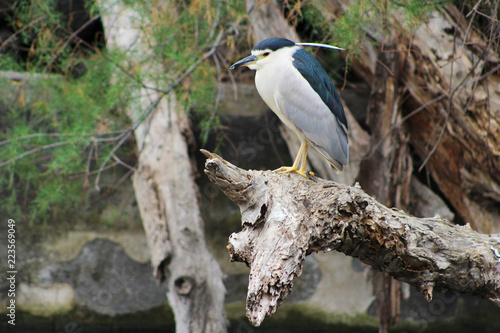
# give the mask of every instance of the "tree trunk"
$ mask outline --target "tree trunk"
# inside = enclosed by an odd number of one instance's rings
[[[367,264],[417,288],[430,302],[434,290],[441,292],[452,290],[462,293],[468,293],[493,301],[500,306],[500,235],[486,235],[475,232],[468,226],[455,226],[440,218],[417,218],[380,204],[357,187],[351,187],[313,177],[307,179],[295,174],[281,175],[271,171],[247,171],[238,168],[210,152],[202,151],[207,157],[205,173],[229,198],[239,205],[242,216],[242,231],[231,235],[228,247],[232,260],[244,262],[250,267],[250,273],[247,300],[247,316],[254,325],[258,325],[276,310],[290,292],[295,278],[300,275],[305,256],[318,251],[336,250],[357,258]]]
[[[398,126],[397,122],[402,119],[400,107],[401,93],[399,83],[400,67],[401,61],[399,52],[394,52],[398,47],[398,41],[396,35],[392,34],[385,38],[383,45],[379,48],[376,68],[368,106],[367,123],[371,131],[370,140],[370,151],[367,157],[361,162],[361,170],[358,177],[361,187],[378,201],[389,207],[407,210],[409,201],[409,188],[413,169],[409,152],[408,143],[402,126]],[[372,278],[373,288],[376,302],[380,333],[387,333],[389,328],[398,321],[400,310],[400,283],[392,278],[388,273],[375,271]]]
[[[428,21],[421,24],[409,32],[402,31],[400,27],[388,27],[401,39],[397,50],[391,50],[384,46],[382,26],[372,25],[366,39],[370,41],[374,39],[388,51],[399,53],[402,59],[399,84],[405,94],[401,107],[403,118],[396,122],[391,130],[399,131],[401,125],[406,124],[404,135],[409,139],[410,153],[417,168],[437,185],[441,194],[457,214],[458,222],[471,224],[474,229],[487,233],[500,233],[500,95],[497,90],[500,83],[500,58],[494,48],[497,41],[490,35],[483,35],[474,28],[472,21],[478,15],[475,11],[460,13],[455,6],[447,6],[442,10],[435,10]],[[376,80],[377,50],[372,43],[364,43],[359,58],[352,63],[352,69],[370,85]],[[349,8],[350,0],[320,0],[330,20],[332,15],[340,15]],[[493,12],[490,30],[495,35],[498,13]]]
[[[138,148],[138,168],[133,177],[133,183],[140,212],[147,237],[155,276],[160,280],[166,280],[168,287],[167,297],[175,315],[176,323],[176,332],[225,332],[227,325],[223,307],[225,290],[222,280],[222,273],[218,264],[207,250],[204,238],[203,224],[197,203],[196,188],[193,178],[186,141],[183,135],[187,122],[172,92],[165,98],[159,91],[144,88],[132,93],[141,96],[139,104],[128,108],[129,117],[138,125],[134,132]],[[120,1],[103,1],[101,7],[108,48],[119,48],[125,52],[130,52],[128,61],[132,63],[149,63],[140,67],[144,74],[148,71],[163,72],[161,65],[153,62],[143,62],[142,59],[153,59],[145,30],[138,27],[137,23],[145,20],[133,8],[127,7]],[[144,82],[148,86],[157,88],[154,82]],[[141,123],[139,119],[147,115]]]
[[[500,232],[500,95],[498,89],[500,78],[498,67],[500,60],[490,49],[489,42],[472,29],[469,33],[463,17],[454,7],[447,7],[445,12],[435,12],[429,23],[420,27],[416,32],[411,43],[412,52],[408,52],[409,56],[402,76],[403,84],[408,87],[410,95],[407,104],[414,113],[407,121],[410,135],[410,143],[432,177],[441,191],[465,223],[470,223],[474,229],[485,233]],[[487,73],[492,66],[497,66],[496,72]],[[474,45],[460,46],[473,41]],[[455,31],[452,36],[448,31]]]

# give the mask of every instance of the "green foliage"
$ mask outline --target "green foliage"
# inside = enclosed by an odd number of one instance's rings
[[[434,10],[450,2],[446,0],[441,1],[417,0],[354,0],[346,2],[347,8],[339,18],[328,6],[328,2],[312,0],[298,0],[291,2],[286,2],[289,11],[288,18],[293,24],[297,25],[298,29],[306,39],[328,43],[344,48],[349,51],[349,58],[356,57],[362,50],[363,43],[372,43],[381,36],[373,35],[374,31],[379,30],[384,33],[394,26],[401,27],[410,34],[414,27],[427,19],[428,15]],[[375,29],[371,27],[382,27],[382,29]],[[368,40],[367,36],[373,37]]]
[[[154,86],[167,92],[173,86],[179,100],[189,109],[195,111],[201,120],[204,140],[220,122],[217,108],[218,84],[227,65],[219,54],[200,62],[204,54],[210,49],[222,30],[229,31],[228,27],[239,24],[246,18],[244,1],[195,0],[189,1],[126,1],[141,13],[136,22],[148,34],[153,54],[141,63],[131,62],[126,54],[104,52],[82,41],[70,28],[70,18],[62,13],[55,0],[17,1],[7,20],[14,33],[5,44],[0,44],[0,65],[1,69],[34,74],[47,73],[55,74],[37,76],[15,84],[8,80],[0,81],[0,86],[5,93],[0,98],[0,112],[3,116],[0,131],[0,212],[38,223],[54,219],[87,204],[95,177],[102,173],[103,162],[107,160],[107,166],[124,165],[123,161],[135,164],[131,156],[132,140],[119,149],[117,145],[131,126],[123,111],[125,107],[139,98],[139,87]],[[100,13],[96,1],[88,1],[89,22],[95,20]],[[166,71],[146,71],[153,60],[161,63]],[[225,34],[225,41],[230,47],[236,44],[237,35]]]
[[[4,104],[9,107],[5,118],[9,126],[3,127],[0,133],[0,155],[4,164],[0,178],[1,196],[7,200],[2,200],[0,209],[13,216],[22,216],[32,221],[43,221],[54,217],[57,213],[77,206],[85,195],[87,174],[99,167],[99,160],[103,158],[117,141],[106,142],[103,140],[115,136],[111,133],[126,127],[126,120],[115,111],[127,100],[127,89],[132,83],[124,76],[111,83],[112,75],[117,75],[111,62],[103,61],[102,57],[96,55],[84,60],[86,73],[77,79],[69,77],[53,77],[33,78],[26,84],[17,87],[8,82],[2,82],[3,90],[17,92],[20,97],[14,107],[5,99]],[[32,102],[26,96],[36,94],[41,97]]]
[[[4,16],[10,27],[15,33],[8,37],[17,44],[17,47],[0,49],[3,52],[7,51],[7,55],[15,57],[19,66],[1,68],[8,69],[43,72],[60,72],[60,61],[70,59],[75,53],[83,52],[83,48],[73,45],[69,45],[66,41],[73,42],[75,37],[68,39],[71,34],[68,27],[68,18],[63,16],[59,9],[57,0],[44,0],[28,1],[14,1],[12,14]],[[14,65],[13,61],[8,64]],[[6,64],[4,61],[2,65]]]
[[[145,2],[141,10],[151,23],[151,29],[155,44],[153,48],[156,57],[167,70],[163,73],[151,73],[154,77],[147,78],[162,86],[167,87],[174,83],[195,63],[211,49],[218,36],[223,30],[227,45],[234,45],[233,36],[227,34],[227,27],[239,21],[245,16],[245,1],[241,0],[224,2],[219,0],[194,0],[187,2],[172,1],[162,1],[162,10],[151,12],[149,3]],[[227,69],[227,64],[221,65],[222,59],[216,54],[206,62],[202,62],[183,84],[176,89],[177,96],[183,105],[201,119],[200,125],[202,130],[201,137],[203,144],[206,143],[209,133],[220,124],[218,105],[218,90],[223,74]]]

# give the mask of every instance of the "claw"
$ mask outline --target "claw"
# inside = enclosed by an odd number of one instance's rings
[[[291,173],[292,172],[296,173],[306,178],[307,178],[307,173],[306,175],[305,170],[300,170],[293,166],[291,167],[286,167],[284,166],[276,170],[279,174]]]
[[[282,167],[276,170],[274,170],[280,174],[281,174],[294,172],[306,178],[308,177],[306,173],[306,165],[307,157],[308,145],[304,140],[301,144],[299,151],[292,166],[290,167]],[[298,169],[299,163],[300,165],[300,169]]]

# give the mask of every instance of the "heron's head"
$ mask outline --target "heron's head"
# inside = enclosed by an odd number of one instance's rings
[[[251,55],[237,62],[230,67],[230,69],[235,69],[242,66],[245,66],[253,70],[259,70],[268,65],[277,62],[288,61],[292,60],[291,56],[298,47],[293,41],[283,38],[269,38],[257,44],[251,51]]]

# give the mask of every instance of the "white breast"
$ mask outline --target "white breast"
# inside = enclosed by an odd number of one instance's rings
[[[260,95],[264,101],[269,107],[280,119],[288,127],[302,139],[301,133],[285,114],[284,106],[279,102],[288,97],[283,95],[283,93],[289,93],[294,90],[290,87],[298,87],[299,80],[304,79],[296,75],[300,75],[291,62],[293,61],[292,55],[295,51],[295,48],[286,48],[275,52],[268,56],[259,67],[256,72],[255,81],[256,87]]]
[[[348,157],[347,142],[347,130],[338,120],[329,108],[323,101],[317,92],[315,92],[309,83],[293,65],[293,55],[297,49],[291,48],[285,48],[274,52],[257,62],[254,67],[257,71],[255,79],[257,89],[262,98],[271,109],[277,114],[281,121],[295,133],[302,142],[306,142],[334,166],[341,170],[343,165],[347,164]]]

